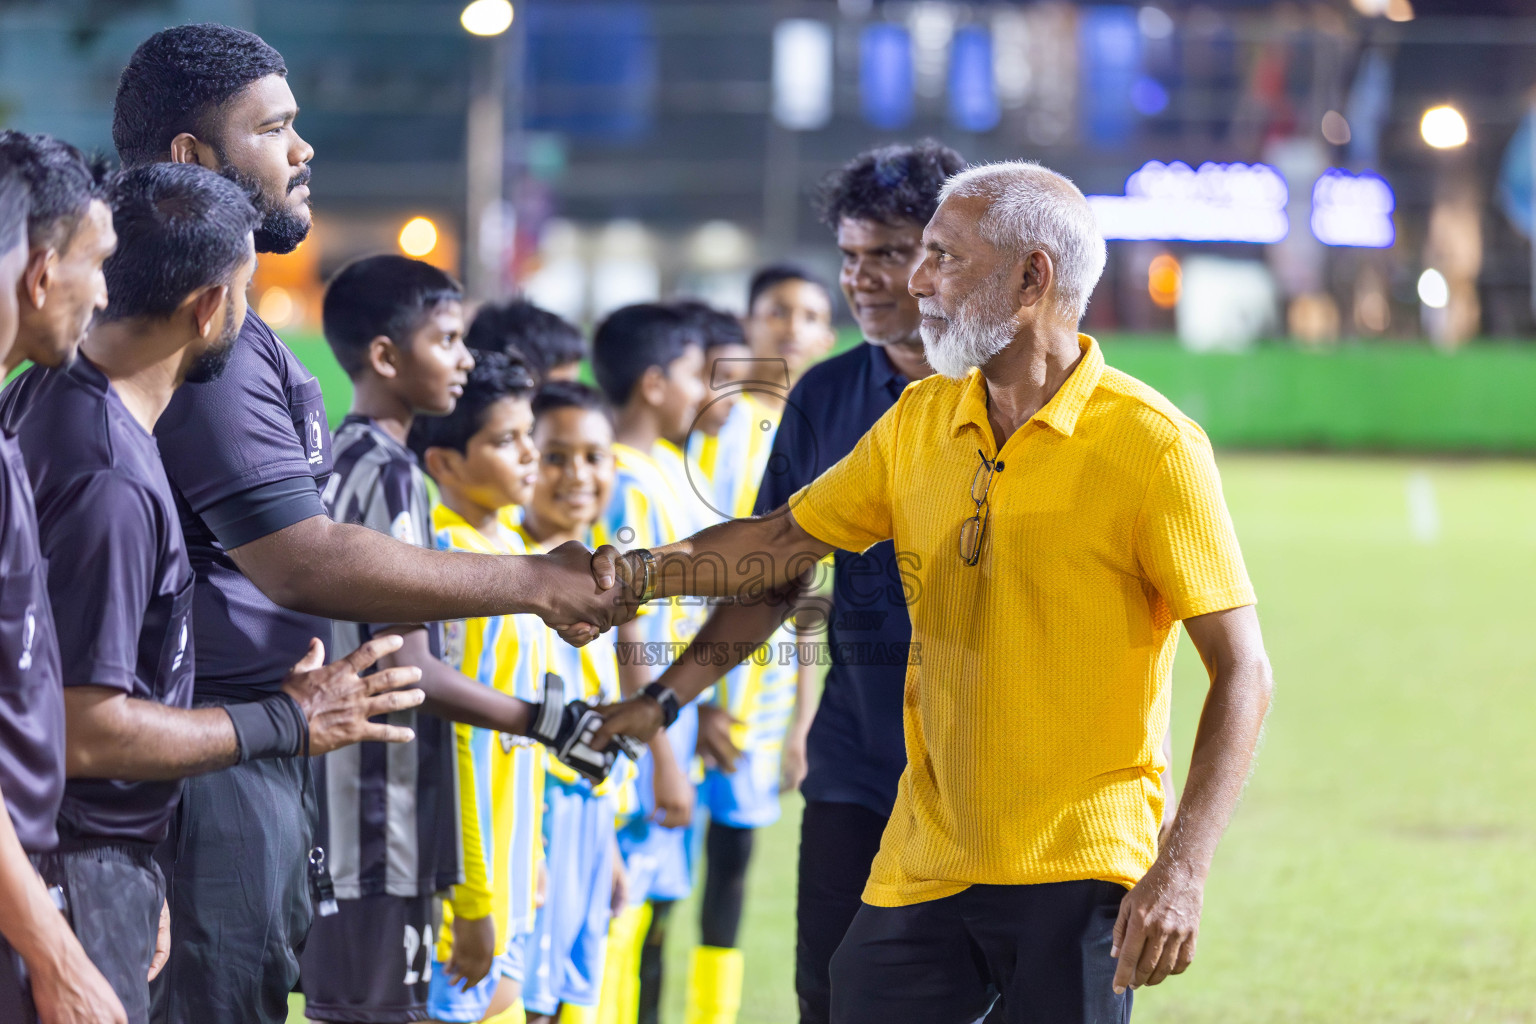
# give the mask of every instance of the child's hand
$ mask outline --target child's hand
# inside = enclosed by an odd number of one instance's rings
[[[733,774],[742,752],[731,739],[732,727],[743,724],[723,708],[710,704],[700,704],[698,709],[699,723],[697,742],[699,754],[724,773]]]
[[[451,982],[465,989],[477,984],[487,976],[494,960],[495,928],[493,916],[489,915],[479,918],[455,917],[452,923],[452,952],[445,969]]]
[[[655,809],[652,819],[669,828],[685,828],[690,824],[696,796],[694,786],[672,759],[653,758],[653,790]]]

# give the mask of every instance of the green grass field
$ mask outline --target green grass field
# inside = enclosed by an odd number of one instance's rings
[[[1536,860],[1536,760],[1531,571],[1536,555],[1536,464],[1508,461],[1462,462],[1226,454],[1221,459],[1227,493],[1255,583],[1277,682],[1276,700],[1256,772],[1211,876],[1199,954],[1189,973],[1139,995],[1135,1018],[1145,1024],[1536,1022],[1536,907],[1530,875]],[[755,863],[744,938],[748,961],[742,1024],[791,1024],[796,1018],[792,984],[793,910],[798,801],[790,796],[782,823],[764,832]],[[1178,660],[1174,733],[1181,780],[1204,689],[1204,672],[1186,642]],[[681,987],[695,914],[689,912],[673,936],[668,1022],[682,1022]]]

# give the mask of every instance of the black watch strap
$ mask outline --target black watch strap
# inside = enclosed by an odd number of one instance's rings
[[[670,727],[677,719],[680,707],[676,694],[670,689],[658,682],[652,682],[641,691],[641,695],[648,697],[656,701],[662,710],[664,727]]]

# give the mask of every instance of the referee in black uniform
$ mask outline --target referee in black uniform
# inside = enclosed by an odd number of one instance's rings
[[[365,528],[330,521],[320,495],[332,468],[331,443],[319,383],[254,313],[246,313],[222,377],[180,387],[155,430],[176,499],[194,573],[195,701],[243,704],[270,696],[315,637],[330,635],[328,618],[408,623],[513,613],[536,613],[569,638],[584,642],[618,611],[592,581],[588,554],[576,543],[547,555],[511,557],[427,551]],[[189,1024],[283,1022],[312,912],[312,900],[327,884],[313,843],[314,799],[301,758],[276,758],[243,764],[187,781],[167,845],[172,944],[170,965],[157,985],[153,1020]],[[137,49],[120,79],[114,112],[113,141],[126,168],[156,162],[199,163],[241,184],[262,217],[254,236],[258,252],[289,252],[309,232],[309,146],[293,129],[298,112],[281,55],[250,32],[205,23],[158,32]],[[508,720],[499,727],[521,734],[529,723]]]

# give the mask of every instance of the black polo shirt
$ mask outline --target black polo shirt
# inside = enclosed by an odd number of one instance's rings
[[[194,591],[194,634],[199,656],[195,687],[199,697],[239,701],[258,699],[277,691],[292,666],[305,655],[311,638],[330,638],[330,620],[279,607],[239,570],[226,552],[311,517],[326,514],[320,492],[332,468],[330,435],[319,382],[252,311],[243,323],[224,373],[212,382],[182,384],[154,430],[176,500],[196,583]]]
[[[3,405],[6,422],[13,422],[35,494],[42,550],[49,563],[49,591],[58,633],[64,686],[102,686],[136,698],[179,708],[191,707],[194,659],[191,616],[193,578],[172,493],[153,436],[135,420],[100,369],[81,354],[67,369],[29,369],[7,390]],[[163,839],[181,789],[180,780],[130,781],[78,778],[67,781],[59,822],[61,837],[157,842]]]
[[[808,738],[808,773],[800,788],[807,800],[858,804],[888,817],[894,803],[898,781],[906,763],[902,709],[911,628],[892,542],[886,540],[862,554],[839,551],[834,554],[833,617],[826,637],[831,657],[822,698]],[[879,347],[866,343],[811,368],[791,392],[757,497],[756,515],[772,511],[846,455],[896,400],[908,382]]]

